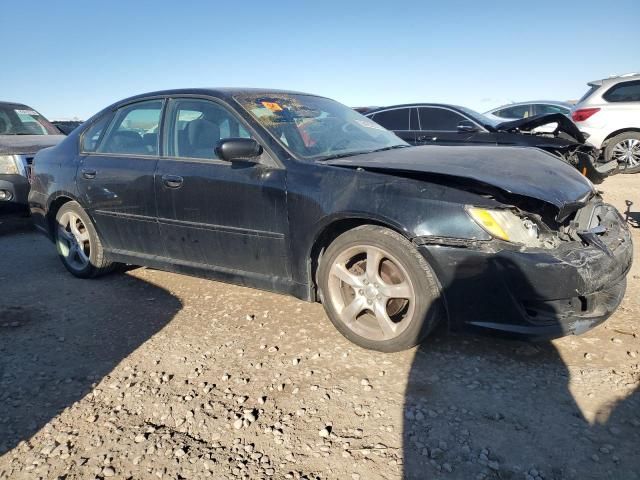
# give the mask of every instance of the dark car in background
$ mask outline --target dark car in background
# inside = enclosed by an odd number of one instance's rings
[[[32,161],[36,153],[41,149],[55,145],[64,138],[60,131],[38,112],[23,104],[18,103],[0,102],[0,208],[26,209],[27,205],[27,199],[29,188],[29,179]]]
[[[76,277],[87,278],[109,272],[115,261],[192,274],[288,294],[309,301],[321,301],[336,328],[359,346],[393,352],[416,345],[441,321],[456,329],[467,327],[531,337],[550,337],[582,332],[607,319],[623,299],[632,256],[631,236],[623,219],[575,169],[540,149],[516,147],[434,146],[412,147],[389,131],[344,105],[323,97],[284,91],[233,89],[187,89],[156,92],[123,100],[101,111],[54,148],[42,151],[36,157],[30,203],[34,222],[54,242],[64,266]]]
[[[392,105],[365,112],[365,115],[413,145],[475,145],[479,146],[494,145],[525,146],[539,148],[553,154],[573,166],[595,183],[600,183],[609,175],[617,171],[618,162],[598,163],[599,152],[590,145],[585,144],[585,138],[572,121],[563,114],[555,113],[508,121],[495,121],[486,116],[467,108],[448,104],[425,104]],[[557,124],[552,132],[536,132],[536,129],[548,124]]]
[[[51,123],[60,130],[63,134],[67,135],[71,133],[74,129],[81,125],[83,122],[79,120],[53,120]]]

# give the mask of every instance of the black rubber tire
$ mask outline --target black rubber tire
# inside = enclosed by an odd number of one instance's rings
[[[622,141],[628,139],[633,139],[640,140],[640,132],[631,131],[627,131],[613,137],[608,141],[604,153],[605,158],[608,162],[612,160],[612,151],[615,146]],[[627,168],[626,163],[625,165],[619,164],[619,173],[629,174],[636,173],[640,172],[640,165],[635,167]]]
[[[89,265],[81,270],[76,269],[69,265],[61,252],[58,240],[58,227],[54,231],[54,236],[57,252],[64,266],[70,273],[79,278],[94,278],[110,272],[114,269],[115,265],[106,258],[103,246],[101,241],[91,220],[79,203],[73,201],[69,201],[62,206],[58,211],[56,215],[56,227],[63,215],[67,212],[72,212],[79,216],[87,229],[89,236],[90,250],[89,261]]]
[[[320,261],[317,279],[319,295],[328,316],[338,331],[350,341],[363,348],[385,352],[395,352],[405,350],[416,346],[434,329],[438,322],[446,318],[446,309],[440,286],[435,274],[424,257],[411,242],[396,232],[387,228],[371,225],[364,225],[348,231],[336,238],[325,251]],[[386,250],[400,262],[409,275],[416,290],[415,311],[409,325],[399,336],[389,340],[376,341],[358,335],[342,322],[330,302],[324,301],[325,297],[324,292],[328,292],[329,271],[336,258],[346,249],[359,245],[372,245]]]

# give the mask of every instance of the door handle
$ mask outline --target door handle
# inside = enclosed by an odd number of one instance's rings
[[[96,170],[90,169],[86,169],[86,168],[81,170],[82,176],[86,179],[93,179],[95,178],[97,173]]]
[[[167,187],[172,188],[180,188],[182,185],[184,180],[183,177],[174,175],[163,175],[162,178],[163,182]]]

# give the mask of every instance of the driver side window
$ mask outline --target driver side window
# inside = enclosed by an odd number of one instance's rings
[[[168,155],[174,157],[204,159],[218,159],[215,148],[219,141],[228,138],[251,138],[250,134],[236,118],[225,108],[211,101],[196,99],[176,99],[171,101],[168,118]]]

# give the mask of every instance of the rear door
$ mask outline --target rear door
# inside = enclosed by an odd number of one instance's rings
[[[220,139],[234,137],[251,137],[248,128],[226,105],[209,100],[193,98],[174,98],[168,105],[165,126],[166,156],[159,161],[156,173],[156,192],[160,233],[165,243],[168,257],[179,262],[229,272],[248,272],[264,276],[289,278],[287,241],[288,237],[288,225],[286,207],[285,170],[262,163],[229,163],[218,158],[215,148]]]
[[[416,108],[404,107],[380,111],[369,115],[370,118],[383,127],[394,132],[400,138],[411,144],[415,144],[416,138],[416,130],[418,127]],[[412,126],[412,119],[414,124]]]
[[[84,134],[81,141],[81,159],[77,175],[77,185],[81,199],[95,223],[105,248],[125,254],[163,255],[164,251],[159,235],[154,194],[154,175],[158,158],[158,131],[163,109],[164,99],[136,102],[122,107],[114,113],[98,119]]]

